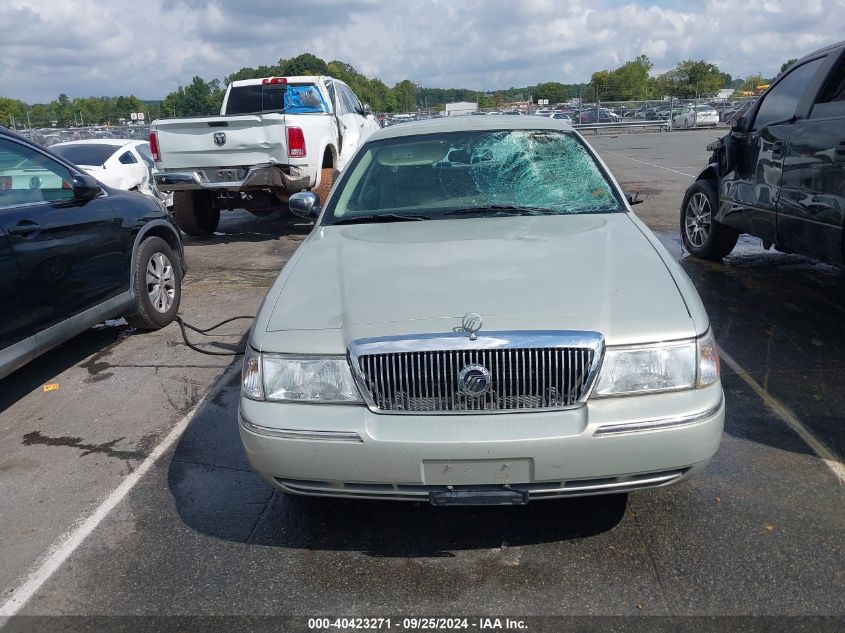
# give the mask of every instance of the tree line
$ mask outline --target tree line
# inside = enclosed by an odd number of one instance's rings
[[[116,124],[122,119],[128,120],[130,112],[144,112],[147,120],[172,116],[207,115],[218,113],[228,84],[236,80],[271,76],[328,75],[344,81],[375,112],[409,112],[424,108],[441,109],[447,102],[464,101],[477,102],[481,108],[493,108],[520,101],[547,99],[553,104],[577,98],[590,102],[659,99],[665,96],[684,98],[715,96],[722,87],[752,91],[771,80],[758,76],[736,79],[705,60],[682,60],[674,69],[656,76],[652,75],[653,63],[644,54],[613,69],[594,72],[589,83],[568,84],[549,82],[517,88],[481,92],[463,88],[444,89],[423,87],[407,79],[390,86],[378,79],[365,76],[348,63],[336,60],[328,62],[308,52],[268,66],[244,67],[222,79],[206,80],[199,76],[168,94],[160,101],[144,101],[135,96],[70,98],[63,94],[49,103],[28,105],[19,100],[0,96],[0,124],[38,127],[98,124]],[[781,68],[782,73],[795,60],[789,60]]]

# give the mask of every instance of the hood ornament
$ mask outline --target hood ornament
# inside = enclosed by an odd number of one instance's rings
[[[473,311],[464,315],[462,321],[462,329],[469,334],[469,340],[477,340],[477,333],[482,328],[483,322],[481,316]]]

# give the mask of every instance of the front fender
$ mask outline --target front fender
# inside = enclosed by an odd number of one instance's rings
[[[151,235],[155,235],[161,237],[171,245],[177,253],[179,258],[179,263],[182,273],[182,277],[187,271],[187,266],[185,260],[183,246],[177,229],[169,222],[163,219],[157,219],[148,222],[139,230],[134,240],[131,259],[132,267],[134,267],[138,250],[142,241],[147,237]],[[137,290],[135,287],[135,279],[134,270],[130,267],[130,289],[133,299],[133,305],[137,298]]]

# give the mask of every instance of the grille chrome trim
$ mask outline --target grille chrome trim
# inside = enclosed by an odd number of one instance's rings
[[[588,331],[544,330],[485,332],[472,341],[462,332],[360,339],[349,342],[350,361],[354,378],[367,405],[374,413],[394,415],[493,414],[537,412],[572,409],[582,407],[592,391],[604,353],[604,338],[600,333]],[[472,362],[480,362],[493,374],[497,388],[475,399],[463,398],[458,408],[457,376],[461,369]],[[385,402],[390,407],[398,400],[409,403],[413,408],[384,408]]]

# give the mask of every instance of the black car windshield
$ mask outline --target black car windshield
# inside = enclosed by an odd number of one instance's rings
[[[53,146],[49,149],[66,160],[76,165],[96,166],[103,165],[120,147],[109,144],[92,144],[80,144]]]
[[[625,207],[604,172],[581,140],[571,132],[542,129],[504,130],[468,131],[398,137],[369,143],[356,158],[341,182],[339,191],[332,197],[323,220],[326,225],[337,223],[351,224],[358,215],[370,222],[381,213],[393,219],[404,214],[434,219],[513,215],[556,215],[623,212]]]

